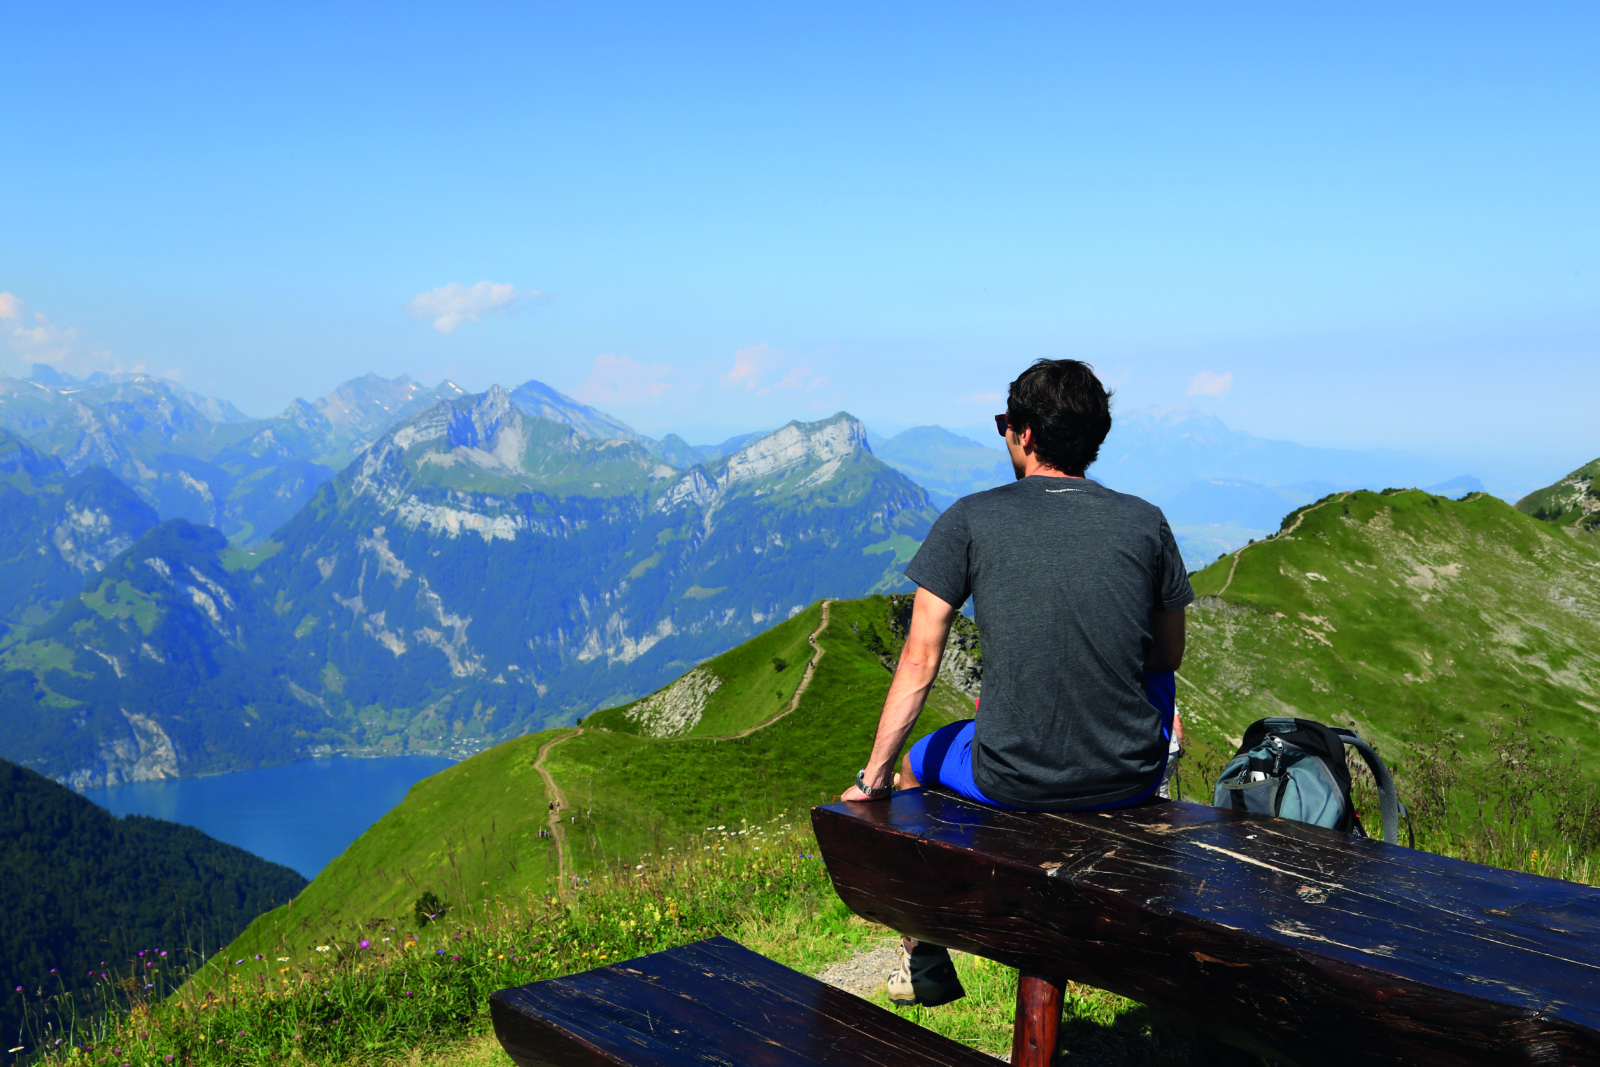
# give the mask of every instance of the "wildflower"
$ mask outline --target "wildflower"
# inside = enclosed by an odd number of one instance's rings
[[[364,939],[359,942],[359,947],[362,949],[366,949],[370,947],[370,941]]]
[[[330,947],[325,945],[323,946],[318,946],[315,951],[322,952],[326,952],[330,951]]]
[[[253,958],[257,961],[262,961],[264,957],[260,954],[256,954]]]
[[[288,962],[291,957],[285,956],[279,957],[276,959],[280,962]]]

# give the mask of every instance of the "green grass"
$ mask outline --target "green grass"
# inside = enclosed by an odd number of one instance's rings
[[[112,581],[108,579],[101,582],[93,589],[81,595],[83,602],[104,619],[131,619],[143,634],[148,636],[159,619],[161,610],[156,601],[138,590],[128,580]]]
[[[76,1023],[72,1002],[43,990],[33,1000],[35,1031],[25,1041],[49,1063],[141,1067],[279,1063],[503,1065],[506,1061],[488,1035],[487,999],[497,989],[603,965],[721,934],[808,974],[893,938],[892,933],[849,914],[832,890],[806,823],[784,813],[764,822],[696,834],[658,862],[601,869],[565,898],[536,893],[499,894],[461,905],[425,927],[406,922],[351,924],[330,931],[319,945],[216,958],[175,995],[170,984],[182,974],[164,959],[148,969],[138,957],[106,972],[102,995],[130,999],[132,1008]],[[1063,1029],[1070,1046],[1112,1063],[1187,1063],[1195,1035],[1130,1001],[1082,986],[1070,986]],[[968,998],[939,1009],[893,1009],[923,1025],[991,1053],[1008,1049],[1016,972],[977,957],[956,957]]]
[[[1600,741],[1593,729],[1600,696],[1600,539],[1572,536],[1481,493],[1459,502],[1412,491],[1338,494],[1297,513],[1301,526],[1213,563],[1192,579],[1200,600],[1189,612],[1189,650],[1180,676],[1179,699],[1201,769],[1194,781],[1210,780],[1249,722],[1264,716],[1292,715],[1355,728],[1378,747],[1402,781],[1402,800],[1414,807],[1438,841],[1480,839],[1478,807],[1496,808],[1507,784],[1496,777],[1506,741],[1545,737],[1571,759],[1572,785],[1556,792],[1592,796]],[[1440,766],[1442,744],[1451,752],[1447,786],[1428,770]],[[1533,821],[1523,827],[1535,842],[1543,832]]]
[[[282,542],[269,541],[253,547],[245,547],[235,544],[228,547],[221,555],[221,563],[226,570],[232,572],[253,570],[276,555],[283,547]]]
[[[775,813],[833,798],[851,783],[870,745],[890,673],[869,641],[882,647],[891,603],[879,597],[832,603],[830,625],[818,642],[826,651],[797,710],[745,738],[713,740],[767,722],[788,708],[812,652],[806,640],[821,620],[818,604],[702,666],[727,680],[711,697],[699,729],[682,739],[640,737],[626,720],[626,706],[589,715],[580,735],[567,728],[523,736],[485,751],[415,785],[403,800],[326,868],[294,902],[257,919],[227,951],[237,957],[318,943],[345,923],[405,920],[424,891],[457,905],[505,894],[552,891],[557,870],[555,840],[538,836],[547,826],[549,796],[535,767],[540,749],[553,740],[546,766],[568,800],[566,834],[578,875],[665,851],[710,826],[769,819]],[[942,685],[936,688],[917,735],[970,713],[970,703]],[[787,661],[784,671],[774,671],[774,657]]]

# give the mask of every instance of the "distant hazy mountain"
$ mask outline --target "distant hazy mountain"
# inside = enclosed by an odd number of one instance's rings
[[[449,382],[427,390],[405,376],[390,381],[371,375],[348,382],[314,404],[298,399],[281,416],[252,421],[227,402],[195,395],[169,380],[143,375],[93,375],[80,380],[41,365],[28,380],[0,376],[0,427],[28,441],[35,449],[59,458],[72,474],[100,465],[126,483],[164,519],[179,518],[220,528],[232,539],[259,542],[296,512],[311,494],[359,451],[396,422],[462,391]]]
[[[1600,458],[1572,472],[1556,483],[1527,495],[1516,503],[1517,509],[1536,518],[1561,525],[1574,526],[1590,531],[1600,530],[1600,486],[1596,486],[1596,479],[1600,477]]]
[[[72,476],[58,459],[40,454],[11,433],[0,430],[0,639],[20,624],[34,624],[47,620],[62,599],[78,593],[87,577],[97,572],[158,521],[155,512],[131,490],[101,468],[92,466]]]
[[[4,659],[12,700],[0,703],[0,752],[79,787],[281,761],[316,751],[463,750],[638,695],[823,596],[856,595],[903,585],[899,570],[937,515],[923,490],[871,454],[861,424],[847,415],[782,428],[717,461],[683,471],[661,462],[638,441],[588,438],[571,424],[525,414],[505,389],[439,403],[385,434],[315,495],[272,541],[254,553],[231,549],[217,532],[174,521],[150,532]]]
[[[56,782],[0,759],[0,909],[0,952],[5,982],[0,988],[0,1022],[9,1044],[33,1043],[16,1040],[23,1023],[24,999],[37,1014],[41,985],[50,994],[64,989],[79,994],[79,1020],[98,1005],[81,991],[99,985],[100,962],[109,961],[125,974],[126,961],[144,950],[164,971],[164,983],[229,942],[257,916],[288,901],[307,884],[297,872],[211,838],[194,828],[147,817],[118,818]],[[58,1033],[64,1020],[59,1016],[49,1020]],[[41,1033],[43,1019],[30,1020]]]
[[[909,429],[874,445],[874,451],[879,457],[930,491],[938,505],[945,508],[957,498],[1014,480],[1015,476],[1007,453],[1001,447],[986,445],[937,426],[923,426]]]

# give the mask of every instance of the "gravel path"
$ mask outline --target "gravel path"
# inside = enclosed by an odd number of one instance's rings
[[[858,953],[852,958],[832,965],[816,976],[819,980],[864,998],[884,991],[887,977],[900,966],[899,937],[890,937]],[[1000,1062],[1009,1063],[1009,1054],[996,1058]]]
[[[864,998],[884,990],[886,978],[899,967],[899,938],[894,936],[857,953],[853,958],[833,964],[818,975],[819,980]]]

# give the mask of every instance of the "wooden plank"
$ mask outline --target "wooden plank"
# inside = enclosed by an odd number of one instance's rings
[[[978,806],[937,791],[908,790],[886,803],[840,803],[814,809],[814,826],[837,892],[855,912],[915,937],[976,953],[1029,972],[1064,976],[1147,1002],[1227,1042],[1289,1063],[1600,1064],[1600,892],[1590,887],[1457,861],[1291,822],[1196,805],[1166,802],[1117,812],[1072,814],[1016,813]]]
[[[621,1064],[675,1067],[682,1065],[723,1065],[727,1067],[798,1067],[817,1064],[866,1065],[930,1064],[936,1067],[992,1067],[996,1060],[927,1030],[855,996],[784,967],[725,938],[713,939],[578,974],[499,991],[491,997],[491,1017],[500,1042],[519,1067],[592,1067]]]

